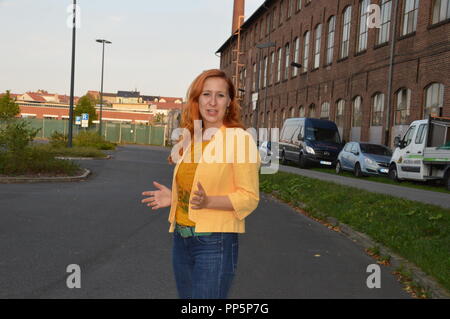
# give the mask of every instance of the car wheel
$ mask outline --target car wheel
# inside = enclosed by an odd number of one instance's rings
[[[395,164],[391,164],[389,168],[389,170],[388,175],[390,179],[396,182],[400,182],[400,179],[398,177],[397,169]]]
[[[342,167],[340,161],[337,161],[335,169],[336,173],[337,174],[341,174],[343,172]]]
[[[308,168],[308,166],[307,159],[302,155],[304,154],[300,153],[299,158],[299,159],[298,163],[300,168],[304,169]]]
[[[359,163],[356,163],[354,170],[354,175],[359,178],[359,177],[363,177],[363,176],[360,165]]]

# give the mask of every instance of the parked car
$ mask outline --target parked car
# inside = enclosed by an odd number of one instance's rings
[[[271,141],[263,141],[259,147],[259,151],[261,160],[261,164],[267,164],[271,162],[272,156],[271,145]]]
[[[338,174],[345,170],[354,172],[355,176],[359,177],[373,175],[373,176],[382,175],[388,175],[389,169],[389,165],[392,154],[392,151],[384,145],[359,142],[348,142],[338,156],[336,164],[336,173]]]
[[[334,165],[337,157],[343,146],[336,124],[332,121],[312,118],[290,118],[285,120],[280,134],[279,153],[282,165],[290,161],[296,162],[302,168],[306,168],[312,164],[326,165],[330,167]]]

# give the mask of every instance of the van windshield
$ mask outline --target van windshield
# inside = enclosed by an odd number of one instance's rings
[[[392,156],[392,152],[387,148],[383,146],[374,144],[360,144],[361,151],[364,153],[377,155],[388,156]]]
[[[339,131],[335,130],[323,128],[311,127],[306,127],[306,129],[305,136],[306,140],[315,141],[327,142],[336,143],[340,143]]]

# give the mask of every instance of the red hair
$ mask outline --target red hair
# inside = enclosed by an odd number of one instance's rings
[[[241,120],[240,106],[236,98],[236,91],[232,80],[228,77],[224,71],[217,69],[211,69],[203,72],[197,76],[190,86],[187,93],[187,102],[182,112],[180,127],[188,129],[192,138],[194,135],[194,120],[203,120],[199,110],[199,98],[203,90],[205,81],[209,78],[215,77],[224,79],[226,81],[228,88],[228,92],[230,99],[230,104],[223,120],[223,125],[228,128],[239,128],[246,129]],[[168,159],[170,164],[174,164],[170,155]],[[180,150],[180,157],[183,152],[183,147]],[[181,134],[178,143],[182,138]]]

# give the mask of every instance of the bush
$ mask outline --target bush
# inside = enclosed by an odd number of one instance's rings
[[[27,147],[20,154],[9,152],[4,152],[0,153],[0,174],[9,175],[45,174],[51,173],[52,174],[60,174],[75,175],[80,169],[79,165],[71,161],[55,159],[53,154],[43,149],[32,147]]]
[[[107,141],[101,136],[97,134],[99,133],[92,131],[81,131],[74,139],[74,143],[76,146],[87,147],[93,147],[97,149],[104,150],[111,150],[115,149],[116,144]]]
[[[6,123],[0,130],[0,148],[9,153],[15,154],[15,156],[20,156],[33,140],[39,131],[41,129],[34,129],[30,127],[28,122],[21,120],[11,120]]]
[[[56,148],[61,148],[66,147],[68,140],[68,136],[64,134],[57,131],[54,131],[50,137],[50,140],[49,140],[51,147]]]

